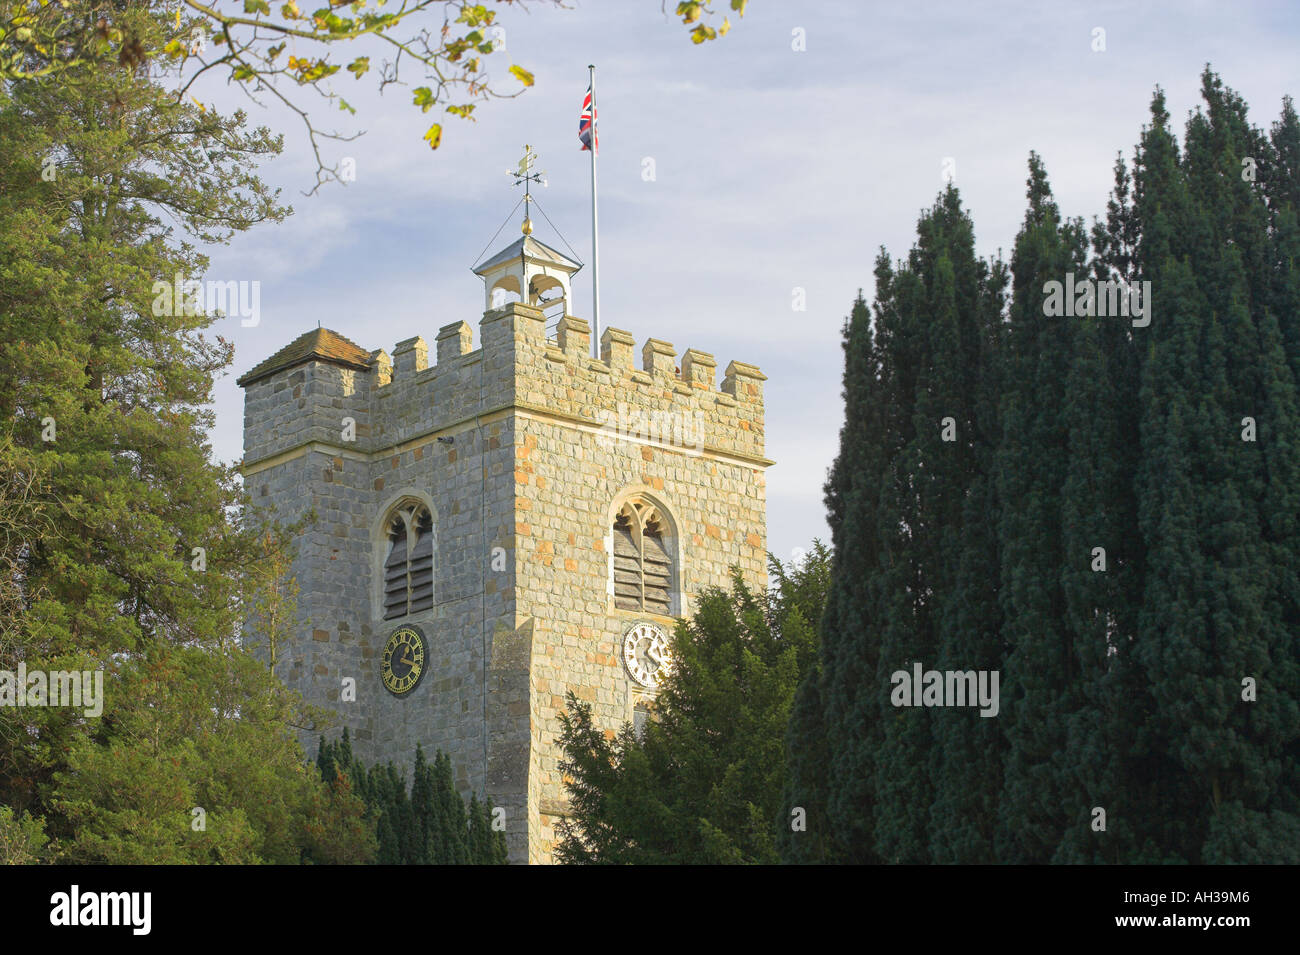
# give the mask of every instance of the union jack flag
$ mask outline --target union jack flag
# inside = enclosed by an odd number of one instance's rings
[[[598,153],[598,134],[595,129],[596,113],[592,99],[591,87],[589,86],[584,98],[582,111],[579,126],[579,137],[581,144],[581,150],[593,150]]]

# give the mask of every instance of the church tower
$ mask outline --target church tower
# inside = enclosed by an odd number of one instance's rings
[[[434,364],[419,335],[372,352],[328,328],[312,329],[245,373],[244,482],[253,504],[288,522],[313,509],[317,519],[300,533],[293,568],[299,589],[297,626],[277,665],[277,675],[311,702],[337,711],[361,760],[410,767],[416,745],[449,753],[462,795],[485,794],[501,809],[512,862],[550,862],[556,823],[565,811],[558,739],[566,692],[586,701],[608,734],[645,718],[667,659],[666,639],[705,586],[727,587],[732,564],[756,587],[766,583],[763,375],[754,365],[731,361],[718,388],[714,357],[699,351],[649,338],[635,367],[633,335],[608,327],[593,359],[589,323],[568,313],[575,262],[526,232],[478,267],[487,307],[477,325],[456,321],[436,331]],[[301,741],[310,756],[319,743],[313,734]],[[558,316],[548,335],[548,311]]]

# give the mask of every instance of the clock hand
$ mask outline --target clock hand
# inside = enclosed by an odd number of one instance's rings
[[[415,668],[416,664],[410,660],[404,655],[400,662],[405,665],[413,669]]]

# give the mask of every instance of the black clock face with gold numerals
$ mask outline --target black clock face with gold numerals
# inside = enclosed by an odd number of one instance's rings
[[[386,643],[381,663],[381,674],[384,685],[394,695],[403,696],[412,692],[419,683],[425,671],[427,662],[427,642],[423,633],[417,626],[405,625],[393,631]]]

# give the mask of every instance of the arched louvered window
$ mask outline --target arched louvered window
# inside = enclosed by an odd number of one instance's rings
[[[612,528],[614,601],[617,609],[641,610],[667,616],[672,612],[673,563],[671,541],[667,523],[654,504],[634,499],[623,505],[617,514]]]
[[[383,619],[399,618],[431,608],[433,604],[433,522],[429,510],[421,504],[408,504],[398,508],[389,519],[387,529],[388,549],[383,568],[384,582],[383,605]]]

